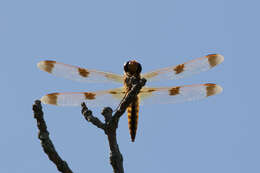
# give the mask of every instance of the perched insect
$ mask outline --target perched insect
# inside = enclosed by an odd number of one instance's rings
[[[102,91],[86,92],[76,92],[54,93],[48,94],[42,97],[41,101],[46,104],[50,104],[60,106],[80,106],[82,102],[86,101],[88,106],[111,106],[119,104],[120,101],[131,88],[127,81],[132,76],[139,78],[144,77],[148,81],[164,79],[177,79],[208,70],[223,62],[224,58],[222,55],[216,54],[209,54],[209,55],[192,60],[180,65],[164,68],[147,73],[141,74],[142,69],[141,64],[134,60],[126,62],[124,66],[124,75],[120,75],[99,71],[82,68],[53,61],[42,61],[37,64],[38,68],[54,75],[78,81],[89,82],[118,82],[124,84],[124,87]],[[128,116],[128,121],[131,139],[133,142],[135,139],[137,128],[139,112],[139,104],[150,102],[155,103],[174,103],[202,99],[222,92],[222,89],[219,85],[208,83],[206,84],[186,85],[182,86],[153,88],[149,87],[144,87],[140,92],[131,105],[127,108]]]

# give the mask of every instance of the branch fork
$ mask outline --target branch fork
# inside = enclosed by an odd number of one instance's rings
[[[92,114],[92,111],[88,109],[85,103],[81,103],[82,109],[82,114],[86,120],[104,131],[108,138],[110,150],[110,163],[112,166],[114,173],[124,173],[123,162],[123,157],[119,149],[117,142],[116,132],[118,125],[119,120],[126,110],[127,107],[131,104],[133,100],[138,94],[147,81],[143,77],[142,79],[138,79],[132,76],[128,82],[131,83],[133,87],[131,89],[125,96],[116,110],[114,114],[110,107],[105,107],[101,113],[104,117],[105,122],[104,123]],[[34,117],[37,121],[37,125],[39,130],[39,134],[38,137],[41,141],[42,146],[44,151],[48,156],[51,161],[56,165],[58,170],[63,173],[72,173],[72,172],[67,163],[62,160],[56,151],[54,145],[49,137],[49,133],[47,130],[47,126],[45,122],[43,117],[43,113],[41,103],[39,100],[36,100],[34,106],[33,104]]]

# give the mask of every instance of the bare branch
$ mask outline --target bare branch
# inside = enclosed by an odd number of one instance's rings
[[[82,108],[82,113],[87,121],[91,122],[91,123],[97,127],[103,129],[104,131],[105,127],[105,124],[101,122],[98,118],[93,116],[92,113],[92,111],[88,109],[85,103],[83,103],[81,104]]]
[[[113,110],[109,107],[105,107],[102,112],[101,114],[104,116],[105,120],[106,124],[107,123],[111,120],[112,116],[112,114]]]
[[[112,116],[112,109],[108,107],[104,108],[102,114],[105,119],[105,123],[101,122],[98,118],[92,115],[92,111],[88,109],[85,103],[82,103],[82,113],[87,121],[90,122],[98,128],[103,129],[108,138],[110,150],[110,163],[113,167],[114,173],[124,173],[123,162],[123,157],[120,152],[119,147],[117,143],[116,131],[120,117],[123,115],[127,107],[132,103],[134,99],[138,94],[143,86],[145,85],[146,81],[145,79],[139,79],[133,78],[129,81],[132,85],[132,88],[127,94],[121,102],[116,112]],[[39,134],[38,137],[41,141],[42,146],[44,151],[48,156],[50,160],[54,163],[59,171],[63,173],[72,173],[72,172],[67,163],[61,159],[56,151],[54,146],[49,136],[49,132],[47,131],[47,127],[43,117],[43,113],[41,103],[39,100],[36,100],[34,106],[33,104],[34,117],[37,121],[37,125],[39,130]]]
[[[62,160],[58,153],[57,153],[53,144],[50,138],[49,137],[49,132],[47,131],[47,127],[44,119],[44,115],[42,109],[41,102],[38,100],[36,100],[34,106],[33,104],[34,117],[37,121],[37,125],[39,130],[38,137],[41,141],[41,144],[45,153],[47,154],[49,158],[56,166],[59,171],[63,173],[72,173],[72,170],[71,170],[66,162],[67,161]]]
[[[103,109],[102,114],[105,119],[105,124],[101,123],[97,118],[93,118],[91,110],[88,116],[87,117],[83,112],[89,111],[85,104],[83,102],[82,107],[82,112],[86,119],[96,126],[103,129],[108,138],[110,150],[110,163],[113,167],[114,173],[122,173],[124,172],[123,163],[123,157],[121,153],[120,152],[119,147],[117,143],[116,131],[120,117],[123,115],[126,110],[127,107],[132,103],[134,99],[138,94],[143,86],[145,85],[146,81],[146,79],[141,79],[139,80],[135,78],[133,78],[128,82],[131,82],[132,88],[127,94],[121,102],[118,108],[112,117],[112,109],[108,107]],[[93,122],[95,119],[95,123]]]

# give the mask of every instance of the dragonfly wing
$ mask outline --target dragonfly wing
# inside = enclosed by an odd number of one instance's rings
[[[177,79],[181,78],[195,74],[200,73],[198,72],[206,71],[210,69],[223,62],[224,61],[224,57],[222,55],[218,54],[212,54],[192,60],[180,65],[174,66],[169,67],[160,69],[155,71],[150,72],[143,75],[141,76],[143,77],[150,81],[154,81],[164,79],[168,80],[171,79]]]
[[[102,91],[92,92],[74,92],[54,93],[48,94],[42,97],[41,100],[43,103],[48,104],[59,106],[80,106],[82,102],[86,102],[87,106],[92,107],[104,107],[111,106],[113,107],[118,105],[123,97],[124,97],[125,92],[124,92],[123,88],[118,88],[114,89]]]
[[[94,70],[93,70],[82,68],[75,66],[61,63],[54,61],[47,60],[45,61],[41,61],[37,64],[38,68],[49,73],[59,77],[63,77],[69,79],[82,82],[112,82],[110,81],[116,82],[123,83],[123,77],[124,76],[111,73]]]
[[[152,88],[147,87],[143,88],[139,94],[139,96],[141,100],[141,104],[154,103],[152,104],[157,103],[157,104],[162,103],[179,103],[187,101],[198,100],[212,96],[222,92],[222,87],[218,85],[214,84],[198,84],[194,85],[188,85],[173,87]]]

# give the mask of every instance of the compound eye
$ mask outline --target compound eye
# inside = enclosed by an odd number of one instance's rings
[[[137,73],[141,73],[142,69],[142,68],[141,64],[138,64],[137,71]]]
[[[124,65],[124,70],[125,72],[129,72],[128,65],[129,65],[129,61],[127,61]]]

